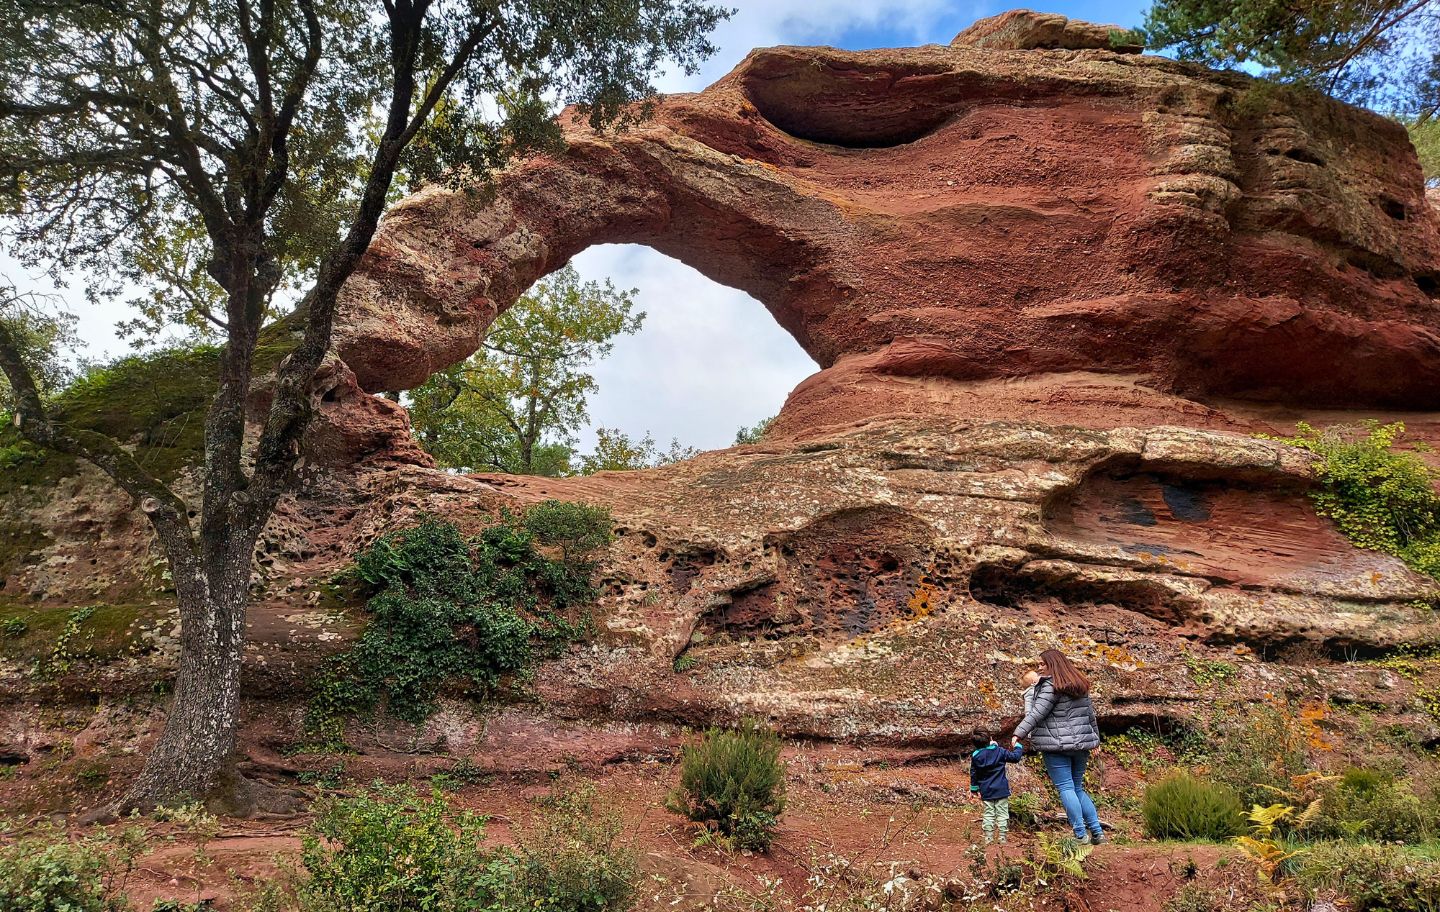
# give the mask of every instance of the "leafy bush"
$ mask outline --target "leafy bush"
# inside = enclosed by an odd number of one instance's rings
[[[639,869],[635,853],[617,843],[623,828],[619,816],[611,810],[597,806],[594,787],[588,783],[559,790],[541,801],[540,825],[522,839],[518,850],[513,904],[516,908],[554,912],[609,912],[631,908],[635,900]]]
[[[1243,811],[1239,798],[1226,786],[1193,777],[1182,770],[1148,786],[1145,791],[1142,808],[1147,834],[1160,839],[1194,839],[1223,840],[1239,834],[1243,828]]]
[[[1300,859],[1296,873],[1297,880],[1311,889],[1333,889],[1347,899],[1353,912],[1440,912],[1440,862],[1415,856],[1399,846],[1348,842],[1330,842],[1314,845]]]
[[[1358,546],[1395,555],[1417,570],[1440,579],[1440,497],[1433,488],[1438,474],[1415,453],[1394,450],[1394,446],[1405,430],[1403,423],[1381,424],[1367,421],[1363,439],[1347,439],[1343,429],[1331,428],[1322,432],[1304,423],[1297,424],[1297,435],[1284,441],[1320,456],[1315,472],[1322,484],[1313,496],[1318,511],[1334,520],[1342,533]]]
[[[310,912],[392,912],[403,909],[457,912],[491,908],[504,896],[511,876],[506,856],[483,852],[478,846],[484,834],[484,820],[468,811],[452,812],[438,793],[422,798],[410,787],[378,784],[351,797],[323,799],[318,805],[318,815],[302,843],[303,870],[297,889],[300,908]]]
[[[125,882],[143,845],[143,830],[127,829],[114,837],[106,833],[73,842],[60,832],[46,832],[22,838],[0,847],[0,910],[7,912],[121,912],[130,908],[124,893]]]
[[[778,736],[748,721],[737,730],[711,729],[698,744],[687,746],[682,753],[680,785],[670,797],[669,808],[705,826],[736,848],[762,851],[768,847],[785,804],[785,767],[780,759],[781,743]]]
[[[470,692],[484,695],[507,675],[524,674],[537,658],[537,649],[554,648],[585,635],[590,619],[579,612],[596,598],[591,555],[610,540],[610,519],[604,509],[547,501],[519,516],[507,515],[469,540],[453,524],[428,520],[411,529],[385,535],[355,559],[354,574],[373,594],[366,607],[372,618],[353,649],[332,661],[310,706],[306,727],[312,737],[336,742],[339,717],[382,706],[397,718],[418,723],[432,713],[439,690],[451,681],[462,681]],[[559,548],[561,560],[544,555],[540,548]]]
[[[1425,838],[1432,825],[1425,805],[1405,781],[1398,781],[1387,772],[1365,768],[1352,768],[1344,773],[1340,780],[1325,792],[1322,802],[1322,810],[1306,831],[1324,836],[1354,838],[1372,838],[1386,841],[1415,842]]]

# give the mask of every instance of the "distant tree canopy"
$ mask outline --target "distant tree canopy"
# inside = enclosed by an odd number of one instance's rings
[[[741,426],[737,431],[734,441],[735,445],[740,445],[757,443],[762,440],[778,416],[772,416],[757,422],[754,426]]]
[[[73,341],[73,318],[49,313],[35,295],[22,292],[7,279],[0,276],[0,320],[4,320],[19,340],[31,374],[42,396],[49,397],[71,379],[72,373],[63,358],[64,349]],[[0,417],[8,424],[16,404],[10,383],[4,372],[0,372]]]
[[[667,450],[660,450],[650,432],[638,439],[632,438],[618,429],[601,427],[596,430],[597,440],[594,452],[580,457],[576,467],[579,474],[591,474],[598,471],[631,470],[660,467],[694,457],[700,453],[698,449],[681,445],[677,439],[673,438]]]
[[[1222,66],[1250,66],[1276,81],[1306,85],[1337,98],[1393,116],[1405,123],[1422,155],[1427,176],[1437,176],[1434,132],[1429,126],[1440,112],[1440,0],[1214,0],[1158,0],[1147,13],[1143,32],[1151,48],[1174,48],[1179,57]]]
[[[584,281],[568,266],[543,279],[493,323],[479,351],[465,362],[438,373],[411,393],[411,420],[422,445],[444,466],[472,470],[493,470],[521,474],[558,475],[569,473],[575,433],[588,421],[587,399],[598,387],[588,368],[611,352],[616,337],[637,333],[646,315],[634,309],[635,290],[621,291],[608,282]]]

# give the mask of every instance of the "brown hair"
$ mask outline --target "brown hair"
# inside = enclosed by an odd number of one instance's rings
[[[1048,649],[1041,653],[1040,658],[1052,680],[1053,685],[1057,692],[1073,698],[1085,696],[1090,692],[1090,681],[1058,649]]]

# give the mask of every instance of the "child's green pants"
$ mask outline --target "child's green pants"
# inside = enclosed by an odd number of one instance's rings
[[[997,835],[1001,841],[1005,841],[1008,829],[1009,807],[1009,797],[996,800],[983,800],[982,823],[982,828],[987,842],[991,841],[992,837]]]

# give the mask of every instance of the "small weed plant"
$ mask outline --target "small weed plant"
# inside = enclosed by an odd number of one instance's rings
[[[539,824],[521,840],[515,863],[515,895],[521,899],[515,907],[550,912],[610,912],[629,908],[634,904],[639,873],[636,853],[621,844],[622,823],[617,813],[598,802],[594,785],[569,783],[540,800]]]
[[[682,753],[680,785],[670,796],[668,807],[705,826],[708,835],[735,849],[762,851],[768,847],[785,804],[785,767],[780,758],[781,742],[777,736],[750,721],[735,730],[712,729],[697,743],[686,747]]]
[[[1405,432],[1403,423],[1382,424],[1367,421],[1359,435],[1349,428],[1332,428],[1322,431],[1304,423],[1297,424],[1297,434],[1283,442],[1308,450],[1320,457],[1314,471],[1322,484],[1313,496],[1318,511],[1334,520],[1340,530],[1357,546],[1398,556],[1415,570],[1440,579],[1440,497],[1435,490],[1437,473],[1414,452],[1398,450],[1395,445]]]
[[[1227,786],[1196,777],[1185,771],[1180,771],[1148,786],[1145,791],[1142,808],[1146,831],[1152,838],[1165,839],[1221,841],[1236,836],[1242,831],[1244,811],[1238,796]]]
[[[354,648],[333,660],[308,708],[307,733],[314,743],[338,745],[343,716],[382,708],[403,721],[420,722],[431,714],[442,687],[459,682],[468,693],[484,697],[507,676],[523,676],[538,658],[588,634],[591,625],[585,610],[598,593],[592,581],[594,552],[610,540],[610,519],[604,509],[552,501],[536,505],[520,516],[507,514],[472,540],[451,523],[429,520],[407,530],[385,535],[357,557],[353,573],[371,594],[366,607],[371,619]]]

